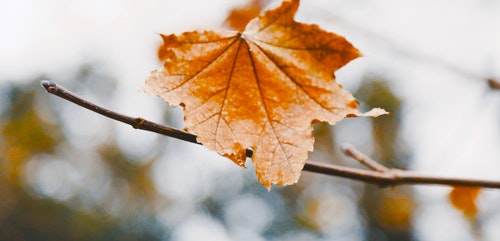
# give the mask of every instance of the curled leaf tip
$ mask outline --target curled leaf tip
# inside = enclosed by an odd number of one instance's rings
[[[374,118],[383,115],[390,115],[391,113],[386,111],[386,110],[376,107],[378,108],[374,108],[367,112],[363,113],[362,117],[363,116],[372,117]]]

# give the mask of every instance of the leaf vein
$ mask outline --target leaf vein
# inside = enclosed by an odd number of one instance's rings
[[[290,163],[290,161],[288,157],[280,139],[280,136],[277,134],[275,129],[273,125],[273,119],[272,121],[269,115],[269,110],[266,104],[263,92],[260,83],[258,74],[256,68],[255,62],[252,53],[248,44],[247,42],[247,49],[250,59],[252,67],[253,72],[256,79],[260,97],[261,97],[262,104],[264,108],[267,120],[271,128],[273,134],[278,141],[279,146],[283,156],[285,157],[285,160],[287,164],[286,166],[288,167],[289,173],[293,173],[293,169]]]

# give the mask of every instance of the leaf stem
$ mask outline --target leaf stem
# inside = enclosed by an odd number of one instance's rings
[[[338,165],[307,161],[303,170],[310,172],[346,178],[350,179],[375,184],[384,187],[389,186],[417,184],[436,185],[471,186],[500,189],[500,181],[494,181],[474,179],[456,178],[450,178],[424,175],[404,170],[396,169],[390,169],[373,160],[361,152],[351,145],[343,145],[342,150],[345,155],[355,159],[372,170],[365,170],[357,168],[344,167]],[[193,143],[200,144],[196,139],[196,135],[187,132],[163,125],[138,117],[131,117],[108,109],[95,104],[82,98],[52,81],[43,80],[39,83],[50,93],[94,112],[115,120],[132,126],[133,128],[153,132],[181,140]],[[247,148],[246,153],[248,157],[252,156],[253,151]]]

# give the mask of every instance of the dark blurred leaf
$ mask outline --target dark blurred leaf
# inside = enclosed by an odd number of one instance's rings
[[[102,157],[113,174],[113,178],[116,180],[125,180],[127,183],[130,189],[131,198],[140,198],[146,201],[154,199],[156,191],[150,175],[152,163],[151,160],[143,164],[140,164],[133,160],[122,152],[116,145],[111,145],[109,143],[100,147],[99,152]]]
[[[386,228],[389,229],[401,231],[406,231],[410,229],[412,218],[412,214],[414,207],[413,201],[411,199],[407,194],[400,192],[393,192],[392,195],[384,195],[381,207],[378,211],[378,215],[379,223]]]
[[[35,108],[36,97],[36,91],[26,86],[14,86],[9,90],[8,106],[2,116],[1,131],[2,137],[0,141],[2,144],[0,151],[0,161],[1,167],[0,172],[4,174],[3,176],[6,182],[19,184],[20,177],[22,173],[24,162],[39,154],[46,153],[51,153],[55,147],[62,139],[61,133],[55,124],[47,122],[41,118]]]
[[[43,155],[46,160],[51,158],[64,160],[69,158],[57,147],[64,146],[64,152],[71,152],[74,157],[85,155],[90,151],[98,152],[98,150],[81,149],[71,144],[67,138],[78,138],[62,132],[63,120],[58,118],[66,108],[56,109],[58,104],[49,105],[52,96],[47,94],[39,84],[39,79],[21,84],[12,84],[2,87],[2,95],[0,129],[0,240],[159,240],[165,237],[165,227],[157,222],[154,214],[153,195],[148,195],[155,190],[149,176],[150,164],[138,165],[133,163],[112,143],[105,153],[110,165],[116,164],[112,172],[119,180],[126,180],[130,196],[126,201],[127,212],[117,214],[105,209],[113,207],[113,201],[105,199],[82,208],[81,200],[74,200],[90,195],[82,190],[88,190],[87,181],[82,182],[77,188],[83,189],[75,191],[80,195],[61,203],[47,196],[33,195],[36,191],[25,181],[32,172],[26,172],[26,164],[30,161],[36,161],[37,156]],[[111,89],[106,83],[111,83],[102,78],[104,73],[96,75],[94,66],[86,66],[77,74],[83,81],[78,83],[87,90],[100,89],[91,93],[103,99],[109,98]],[[145,205],[144,209],[136,208]],[[97,82],[102,84],[91,85]]]

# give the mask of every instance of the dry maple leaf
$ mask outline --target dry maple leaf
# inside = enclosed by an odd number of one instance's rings
[[[355,58],[360,57],[359,51],[342,37],[324,31],[317,26],[295,22],[293,18],[298,8],[299,0],[284,1],[278,8],[269,11],[249,22],[244,32],[222,31],[187,32],[180,35],[161,35],[164,42],[158,51],[160,60],[165,62],[162,70],[152,72],[143,88],[145,92],[159,96],[172,105],[185,107],[185,130],[196,133],[198,141],[208,148],[228,157],[242,167],[246,161],[245,149],[250,147],[253,151],[252,160],[255,166],[258,179],[261,184],[268,188],[273,184],[286,185],[297,182],[308,155],[313,148],[312,123],[320,121],[334,124],[347,116],[358,116],[363,114],[357,110],[358,103],[353,96],[335,81],[333,72]],[[375,116],[387,113],[379,108],[365,115]]]

